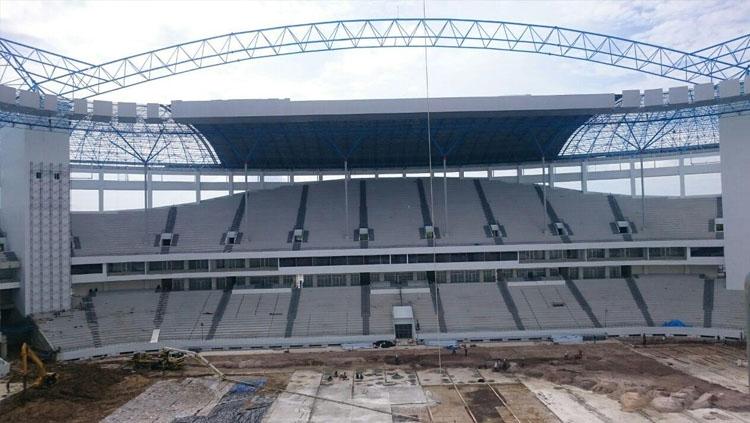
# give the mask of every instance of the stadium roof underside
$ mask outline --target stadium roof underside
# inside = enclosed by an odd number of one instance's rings
[[[242,168],[246,163],[250,168],[273,169],[342,169],[346,160],[349,168],[400,168],[428,166],[427,122],[425,115],[406,114],[371,116],[354,115],[319,117],[302,116],[251,122],[198,123],[194,125],[211,144],[218,158],[225,167]],[[436,164],[444,158],[453,166],[477,165],[495,163],[527,162],[556,157],[568,139],[591,115],[580,114],[568,115],[512,115],[493,113],[454,113],[450,114],[432,114],[430,118],[430,134],[432,159]]]

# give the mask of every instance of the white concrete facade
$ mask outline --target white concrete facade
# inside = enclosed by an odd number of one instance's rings
[[[70,223],[69,134],[53,132],[3,127],[0,131],[0,180],[3,188],[1,192],[0,224],[6,232],[9,248],[16,252],[21,262],[20,278],[20,288],[17,293],[16,303],[21,313],[27,314],[68,309],[70,305],[71,282],[70,273]]]
[[[747,214],[750,209],[750,186],[747,182],[750,162],[750,116],[724,116],[720,118],[720,145],[722,189],[723,215],[725,227],[725,261],[727,280],[726,285],[728,289],[744,289],[745,278],[750,274],[750,249],[747,244],[750,239],[750,219]]]

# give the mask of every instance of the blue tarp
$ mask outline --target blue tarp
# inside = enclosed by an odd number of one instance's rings
[[[671,320],[666,322],[661,326],[665,327],[689,327],[689,325],[685,324],[683,321],[674,319],[676,320]]]

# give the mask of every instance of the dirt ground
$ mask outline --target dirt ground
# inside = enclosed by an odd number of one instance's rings
[[[737,412],[750,412],[750,400],[748,395],[692,375],[634,351],[637,346],[611,342],[582,345],[522,344],[481,344],[470,346],[468,356],[461,351],[454,355],[443,349],[438,359],[437,348],[413,347],[376,350],[342,351],[336,349],[234,352],[230,354],[212,353],[206,356],[209,360],[228,374],[262,376],[269,380],[265,389],[269,395],[285,388],[290,374],[295,370],[308,369],[324,372],[334,369],[406,369],[418,372],[439,367],[452,368],[479,369],[486,375],[496,360],[506,359],[511,363],[511,369],[502,376],[511,379],[538,378],[562,385],[569,385],[612,398],[628,411],[653,410],[653,401],[678,400],[686,410],[700,397],[708,398],[710,407]],[[211,375],[205,367],[195,363],[178,372],[153,372],[137,373],[123,369],[126,359],[111,359],[82,363],[58,364],[50,367],[61,379],[53,388],[30,390],[25,397],[16,395],[0,403],[0,420],[18,422],[96,422],[140,394],[154,382],[161,379]],[[462,396],[479,422],[512,421],[502,406],[483,407],[482,404],[499,404],[489,385],[463,384],[455,389],[445,385],[428,387],[451,404],[463,409]],[[542,403],[524,404],[514,391],[513,384],[493,385],[498,395],[515,411],[524,410],[528,421],[550,421],[553,417]],[[451,408],[439,405],[431,410],[433,421],[450,420],[456,414]],[[742,347],[722,346],[732,355],[741,355]],[[668,348],[679,352],[680,344],[672,344]],[[694,355],[697,348],[694,344],[686,346]],[[516,387],[527,389],[519,382]],[[580,349],[584,356],[577,358]],[[470,383],[484,383],[479,379]]]
[[[117,367],[75,363],[54,365],[47,370],[58,372],[59,382],[50,388],[30,389],[24,394],[17,394],[0,402],[0,420],[18,422],[72,422],[79,423],[99,421],[133,397],[138,395],[154,382],[154,378],[121,370]]]

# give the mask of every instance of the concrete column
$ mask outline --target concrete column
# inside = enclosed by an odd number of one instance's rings
[[[686,194],[685,177],[684,158],[683,157],[679,157],[678,162],[678,169],[680,189],[680,196],[685,198]]]
[[[0,224],[5,232],[9,249],[19,257],[22,267],[18,273],[20,288],[14,294],[15,307],[24,315],[69,309],[71,305],[70,248],[70,210],[69,133],[4,127],[0,129],[0,179],[4,183],[0,195]]]
[[[349,219],[349,211],[348,194],[348,190],[349,176],[350,178],[348,167],[348,161],[344,160],[344,181],[345,205],[344,203],[345,209],[345,222],[344,239],[349,239],[349,230],[350,226]]]
[[[99,170],[98,175],[98,191],[97,189],[98,195],[98,211],[100,212],[104,211],[104,172],[101,170]]]
[[[724,252],[726,272],[726,288],[740,290],[744,288],[745,281],[750,273],[750,251],[747,247],[747,241],[750,237],[750,221],[747,217],[747,212],[750,207],[750,184],[746,183],[748,164],[750,160],[750,115],[720,116],[720,148],[723,216],[725,226],[724,239]]]
[[[230,171],[227,172],[228,182],[228,189],[229,195],[233,195],[235,190],[233,173]]]
[[[587,193],[588,191],[587,183],[588,181],[588,164],[585,160],[580,163],[581,191],[583,193]]]
[[[200,170],[196,170],[195,179],[195,194],[196,202],[199,203],[201,202],[201,175]]]
[[[636,185],[636,179],[635,162],[636,161],[631,158],[629,161],[630,170],[629,174],[630,178],[630,185],[631,197],[635,198],[637,194]]]

